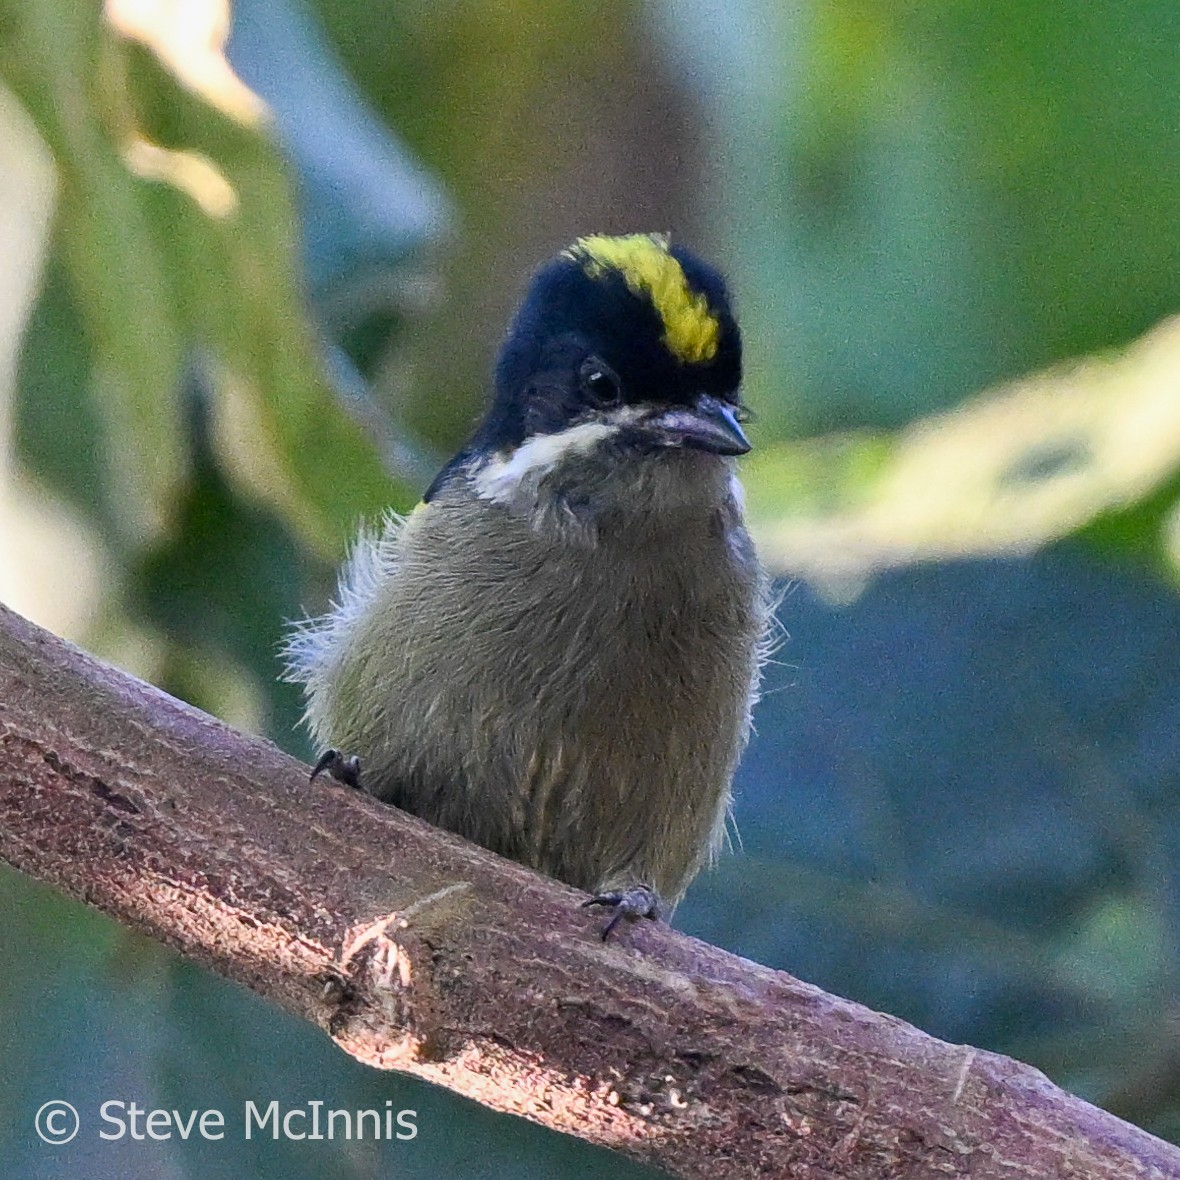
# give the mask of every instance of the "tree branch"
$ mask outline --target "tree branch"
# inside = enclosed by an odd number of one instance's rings
[[[1004,1057],[935,1040],[895,1020],[652,923],[638,923],[605,946],[576,892],[359,794],[307,782],[307,769],[264,741],[243,734],[78,651],[0,607],[0,858],[237,981],[322,1028],[348,1053],[374,1066],[410,1072],[475,1099],[690,1177],[911,1178],[970,1176],[972,1180],[1180,1178],[1180,1151],[1054,1087],[1041,1073]]]

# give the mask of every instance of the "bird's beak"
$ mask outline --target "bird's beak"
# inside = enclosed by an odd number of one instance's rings
[[[663,445],[688,447],[722,455],[733,456],[744,454],[751,450],[751,445],[736,417],[735,407],[706,394],[701,394],[692,408],[678,407],[662,411],[644,421],[643,428]]]

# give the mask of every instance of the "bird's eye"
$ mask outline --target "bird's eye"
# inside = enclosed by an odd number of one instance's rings
[[[592,356],[584,362],[579,373],[580,386],[588,401],[597,407],[606,408],[618,405],[622,398],[621,384],[617,375],[604,362]]]

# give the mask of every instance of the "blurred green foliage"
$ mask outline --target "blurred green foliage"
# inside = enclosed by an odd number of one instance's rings
[[[256,465],[266,467],[249,489],[269,495],[310,545],[332,554],[359,512],[373,510],[388,499],[388,478],[359,428],[342,413],[325,377],[314,333],[306,318],[296,276],[295,227],[284,166],[248,111],[215,105],[183,86],[150,51],[113,33],[94,7],[48,2],[10,9],[0,50],[0,71],[36,122],[58,165],[59,192],[53,254],[67,275],[80,330],[70,340],[88,354],[85,382],[62,390],[58,396],[87,394],[104,462],[95,473],[94,498],[118,503],[108,540],[123,550],[168,530],[191,470],[183,372],[195,352],[208,350],[209,391],[215,414],[248,416]],[[27,343],[22,364],[32,379],[68,364],[76,375],[80,357],[57,358],[57,335],[46,332]],[[171,155],[179,176],[195,175],[190,184],[136,176],[143,149]]]
[[[681,0],[360,5],[356,0],[238,0],[233,65],[274,113],[271,120],[218,60],[215,4],[207,7],[209,44],[118,34],[93,5],[0,0],[0,77],[32,118],[57,164],[57,212],[39,297],[24,334],[12,425],[22,473],[85,520],[111,559],[107,598],[87,642],[197,703],[301,751],[294,692],[276,681],[275,649],[286,620],[326,602],[334,559],[365,514],[412,503],[431,461],[458,444],[482,401],[495,342],[530,268],[586,230],[668,229],[719,258],[732,275],[748,346],[748,396],[761,417],[747,481],[769,557],[830,595],[795,586],[780,610],[790,638],[777,657],[739,785],[741,848],[696,885],[677,921],[694,932],[960,1040],[1023,1055],[1091,1098],[1180,1140],[1178,710],[1180,419],[1169,328],[1120,353],[1179,304],[1180,94],[1172,77],[1180,13],[1163,0],[1099,7],[1072,0],[996,5]],[[92,1107],[115,1092],[160,1105],[232,1107],[247,1097],[418,1107],[421,1136],[413,1145],[256,1145],[250,1158],[192,1147],[108,1151],[100,1175],[407,1175],[624,1175],[616,1159],[345,1060],[324,1037],[8,872],[0,875],[0,936],[16,960],[0,990],[7,1075],[0,1087],[0,1149],[16,1177],[90,1168],[67,1150],[48,1163],[28,1121],[39,1102],[58,1096]],[[957,407],[990,384],[1094,351],[1107,357],[1064,378],[1039,376]]]
[[[1130,341],[1177,307],[1174,214],[1180,202],[1180,93],[1172,83],[1180,12],[1162,0],[1136,0],[1120,6],[1061,0],[985,5],[828,0],[793,6],[750,0],[737,20],[740,43],[716,33],[723,6],[712,0],[669,0],[668,30],[726,119],[716,132],[725,244],[738,263],[758,402],[774,429],[808,433],[865,425],[896,426],[994,383],[1063,358]]]

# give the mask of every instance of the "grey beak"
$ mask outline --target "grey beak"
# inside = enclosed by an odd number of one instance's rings
[[[643,425],[665,445],[688,447],[722,455],[733,456],[748,453],[753,448],[737,419],[734,407],[709,395],[701,394],[693,408],[675,408],[664,411],[647,420]]]

